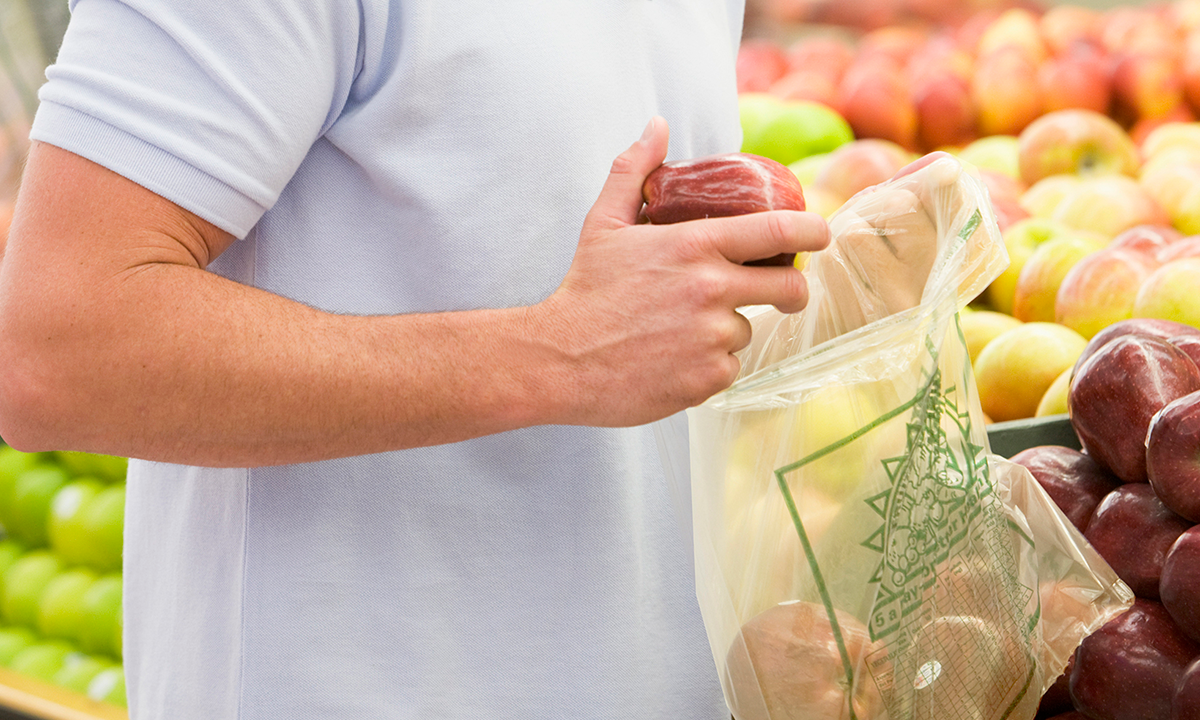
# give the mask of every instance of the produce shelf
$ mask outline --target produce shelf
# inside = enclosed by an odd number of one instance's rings
[[[992,452],[1006,458],[1010,458],[1017,453],[1028,448],[1043,445],[1059,445],[1073,448],[1077,450],[1081,449],[1081,443],[1070,422],[1067,414],[1049,416],[993,423],[986,428]]]
[[[128,720],[128,713],[125,708],[93,700],[83,695],[0,668],[0,720]]]

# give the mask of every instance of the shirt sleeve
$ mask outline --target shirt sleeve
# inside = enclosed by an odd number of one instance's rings
[[[71,19],[56,61],[48,68],[30,138],[60,147],[111,169],[241,238],[276,201],[313,144],[334,122],[343,108],[360,61],[361,12],[356,0],[257,0],[251,3],[172,0],[73,0]]]

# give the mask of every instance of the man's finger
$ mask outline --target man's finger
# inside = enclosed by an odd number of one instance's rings
[[[717,252],[732,262],[741,263],[764,260],[775,256],[822,250],[831,242],[829,226],[823,217],[813,212],[772,211],[724,218],[716,218],[696,221],[710,224],[705,229]]]
[[[593,220],[607,227],[617,227],[636,224],[643,204],[642,187],[647,176],[665,161],[668,144],[669,130],[665,118],[657,116],[650,120],[640,139],[623,152],[614,160],[604,186],[590,213]]]

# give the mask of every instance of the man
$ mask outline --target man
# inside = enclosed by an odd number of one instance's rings
[[[817,215],[781,212],[660,227],[637,224],[642,180],[666,158],[735,150],[739,144],[733,70],[742,10],[740,3],[708,0],[489,3],[436,0],[276,0],[245,4],[78,0],[59,56],[47,75],[12,234],[0,265],[0,435],[21,449],[67,448],[130,456],[125,563],[125,658],[132,718],[727,718],[695,600],[689,553],[674,520],[650,423],[700,402],[732,382],[750,327],[735,308],[760,303],[798,311],[808,299],[801,275],[792,268],[746,267],[740,262],[824,247],[829,230]]]

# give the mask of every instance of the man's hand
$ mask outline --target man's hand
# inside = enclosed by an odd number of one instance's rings
[[[784,313],[802,310],[809,298],[803,274],[794,267],[747,266],[742,264],[782,254],[820,250],[829,243],[829,229],[823,218],[814,213],[779,211],[658,226],[638,223],[644,180],[665,158],[669,136],[666,121],[655,117],[640,140],[616,158],[599,198],[586,218],[574,262],[557,292],[534,309],[544,324],[546,335],[564,355],[566,375],[554,378],[568,402],[566,423],[626,426],[655,420],[699,403],[730,385],[739,373],[735,353],[750,343],[750,325],[736,308],[770,303]]]

